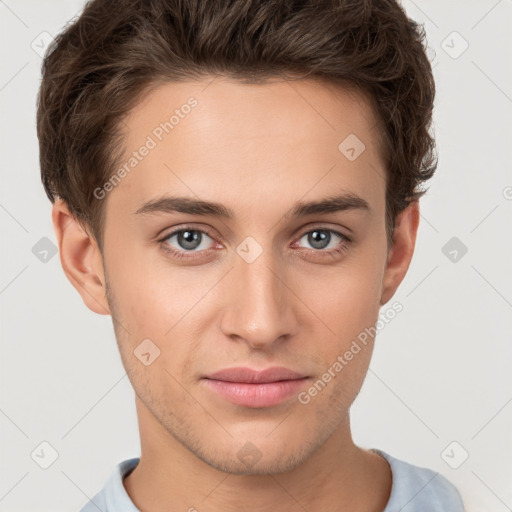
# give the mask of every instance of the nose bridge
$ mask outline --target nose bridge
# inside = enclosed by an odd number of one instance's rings
[[[246,245],[243,241],[237,249],[237,253],[233,271],[231,275],[232,283],[223,320],[223,330],[226,335],[242,338],[252,346],[261,348],[272,343],[279,338],[293,333],[294,325],[293,307],[292,303],[293,295],[287,288],[282,270],[283,266],[271,249],[258,248],[250,239]]]

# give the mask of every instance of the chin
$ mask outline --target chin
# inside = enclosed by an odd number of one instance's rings
[[[268,430],[258,435],[243,437],[235,436],[226,442],[213,445],[202,444],[188,447],[197,457],[210,466],[220,471],[236,475],[262,475],[277,474],[293,470],[301,464],[310,456],[317,446],[316,442],[298,439],[295,432],[294,444],[289,444],[290,436],[283,431],[280,436],[276,435],[273,439],[268,438]]]

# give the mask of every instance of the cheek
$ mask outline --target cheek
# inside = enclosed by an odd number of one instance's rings
[[[201,285],[197,271],[195,279],[193,273],[170,265],[156,248],[132,249],[124,251],[117,248],[116,252],[112,252],[109,276],[119,310],[124,319],[130,326],[129,331],[134,334],[150,337],[163,338],[168,331],[184,317],[187,313],[201,298]]]
[[[145,265],[142,254],[132,266],[126,258],[119,266],[111,265],[112,269],[109,273],[109,283],[115,298],[115,320],[116,335],[125,360],[131,366],[138,366],[138,361],[133,357],[133,353],[144,339],[150,339],[160,351],[154,365],[167,368],[174,373],[187,365],[190,357],[196,353],[201,335],[200,328],[206,317],[212,313],[208,292],[219,280],[218,276],[197,271],[192,268],[173,268],[164,260]]]
[[[374,324],[377,319],[380,307],[381,286],[382,276],[376,263],[368,264],[360,261],[354,264],[342,266],[325,276],[310,276],[306,278],[309,282],[306,286],[308,291],[305,302],[309,307],[325,324],[338,339],[346,341],[357,335],[366,328]]]
[[[371,358],[375,331],[373,329],[378,318],[380,306],[380,284],[382,277],[378,270],[379,266],[374,259],[367,261],[360,259],[356,263],[339,268],[326,278],[316,279],[308,277],[310,293],[306,294],[308,307],[322,320],[317,323],[317,331],[322,330],[325,342],[317,344],[315,350],[323,364],[323,373],[318,377],[323,381],[328,380],[326,386],[327,392],[321,402],[328,403],[328,407],[345,406],[351,403],[359,391],[366,375]],[[317,386],[321,389],[321,383]]]

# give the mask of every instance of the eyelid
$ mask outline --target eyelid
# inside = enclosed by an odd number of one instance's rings
[[[196,231],[204,235],[206,235],[210,238],[216,243],[218,243],[216,239],[217,237],[213,235],[206,229],[201,228],[189,225],[184,225],[182,226],[176,226],[169,232],[161,236],[157,241],[161,243],[166,241],[173,236],[185,231]],[[192,251],[181,251],[184,252],[194,252]]]
[[[217,234],[213,235],[209,232],[210,227],[202,227],[189,224],[181,224],[173,227],[171,231],[161,236],[157,235],[158,242],[165,240],[179,232],[188,230],[201,232],[213,239],[217,238]],[[321,223],[317,223],[302,229],[293,237],[295,241],[301,238],[305,235],[315,230],[319,230],[328,231],[339,235],[348,241],[352,241],[350,236],[344,233],[337,228],[333,228]],[[162,232],[166,231],[165,228]]]
[[[319,223],[316,225],[314,224],[300,231],[300,235],[297,235],[296,239],[298,240],[305,235],[310,233],[316,230],[322,231],[326,231],[337,234],[350,243],[352,240],[350,235],[344,233],[339,227],[330,227],[325,224]]]
[[[166,228],[159,233],[164,233],[164,234],[156,236],[156,242],[160,243],[165,241],[174,235],[184,231],[196,231],[206,235],[211,238],[214,242],[218,244],[218,239],[221,238],[218,234],[216,230],[208,226],[201,225],[197,226],[198,225],[187,224],[185,223],[181,225],[173,226],[168,232]]]

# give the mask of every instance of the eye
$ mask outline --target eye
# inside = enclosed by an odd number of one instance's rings
[[[210,254],[216,245],[220,247],[207,232],[189,227],[183,227],[167,235],[158,241],[163,249],[170,254],[173,258],[182,259],[194,259]],[[305,243],[309,244],[312,249],[304,248],[302,250],[313,256],[336,256],[346,251],[351,241],[348,237],[337,231],[326,228],[316,228],[303,234],[291,247],[297,247]]]
[[[188,253],[195,253],[205,251],[207,251],[212,248],[213,239],[204,231],[196,229],[184,228],[183,229],[177,230],[167,235],[159,241],[164,249],[176,257],[191,257],[186,254]]]
[[[305,248],[305,250],[312,253],[325,253],[331,255],[335,255],[346,250],[348,245],[351,241],[348,237],[334,230],[325,228],[316,228],[303,234],[298,241],[293,245],[295,246],[302,241],[310,245],[312,249]]]

